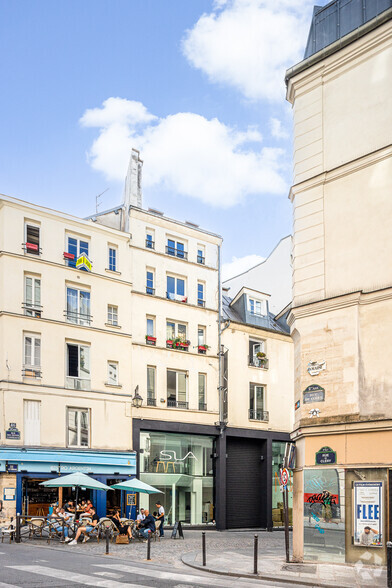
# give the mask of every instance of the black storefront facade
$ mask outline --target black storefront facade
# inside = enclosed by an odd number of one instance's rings
[[[141,505],[154,510],[156,499],[165,505],[167,524],[172,524],[176,519],[191,525],[216,525],[218,530],[241,528],[273,528],[272,511],[280,501],[279,485],[277,474],[285,444],[289,439],[289,433],[228,427],[221,431],[215,426],[176,422],[168,422],[139,419],[133,419],[133,447],[137,454],[137,477],[161,490],[162,494],[141,496]]]

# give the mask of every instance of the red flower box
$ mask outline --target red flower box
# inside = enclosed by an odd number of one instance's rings
[[[75,255],[67,252],[64,252],[64,259],[68,259],[73,260],[75,259]]]
[[[151,336],[147,336],[146,339],[148,341],[156,342],[156,337]]]

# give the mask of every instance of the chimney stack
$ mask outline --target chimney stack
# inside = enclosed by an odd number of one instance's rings
[[[132,148],[127,174],[125,180],[123,203],[127,217],[128,215],[130,206],[134,206],[142,208],[142,170],[143,162],[140,158],[140,153],[137,149]]]

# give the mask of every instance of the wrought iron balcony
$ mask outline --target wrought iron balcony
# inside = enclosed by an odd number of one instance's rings
[[[25,377],[33,378],[37,378],[37,379],[42,377],[42,373],[40,367],[36,366],[24,366],[22,370],[22,376]]]
[[[156,406],[156,398],[151,397],[147,397],[147,406]]]
[[[198,306],[203,307],[205,307],[205,300],[199,299],[197,301]]]
[[[22,303],[22,307],[26,316],[29,316],[37,318],[41,318],[43,306],[30,303]]]
[[[206,411],[207,409],[207,404],[205,403],[200,403],[199,401],[199,407],[198,407],[200,411]]]
[[[147,286],[146,287],[146,293],[150,295],[155,295],[155,289],[151,287]]]
[[[167,406],[171,408],[189,409],[189,403],[184,401],[178,401],[174,399],[168,398],[167,401]]]
[[[188,252],[184,251],[184,250],[169,246],[166,246],[166,254],[177,257],[178,258],[186,260],[188,259]]]
[[[200,255],[197,255],[197,263],[202,264],[204,265],[205,263],[205,257]]]
[[[146,248],[153,249],[155,249],[155,242],[151,240],[146,239],[145,244]]]
[[[267,411],[249,409],[249,418],[250,420],[254,420],[268,422],[269,420],[269,412]]]
[[[40,256],[42,252],[42,248],[40,248],[38,244],[30,243],[31,242],[26,242],[21,244],[24,252],[30,254],[36,255]]]
[[[91,380],[87,379],[80,378],[67,376],[66,379],[66,383],[65,387],[69,389],[81,390],[85,390],[87,391],[91,390]]]
[[[83,325],[90,325],[92,321],[92,316],[89,314],[76,312],[68,310],[64,310],[64,317],[65,315],[67,321],[74,324]]]

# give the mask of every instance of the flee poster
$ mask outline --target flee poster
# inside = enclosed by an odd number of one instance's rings
[[[358,546],[381,547],[383,543],[382,531],[383,527],[383,482],[372,481],[353,482],[353,490],[354,496],[353,500],[354,508],[353,518],[354,526],[354,545]]]

